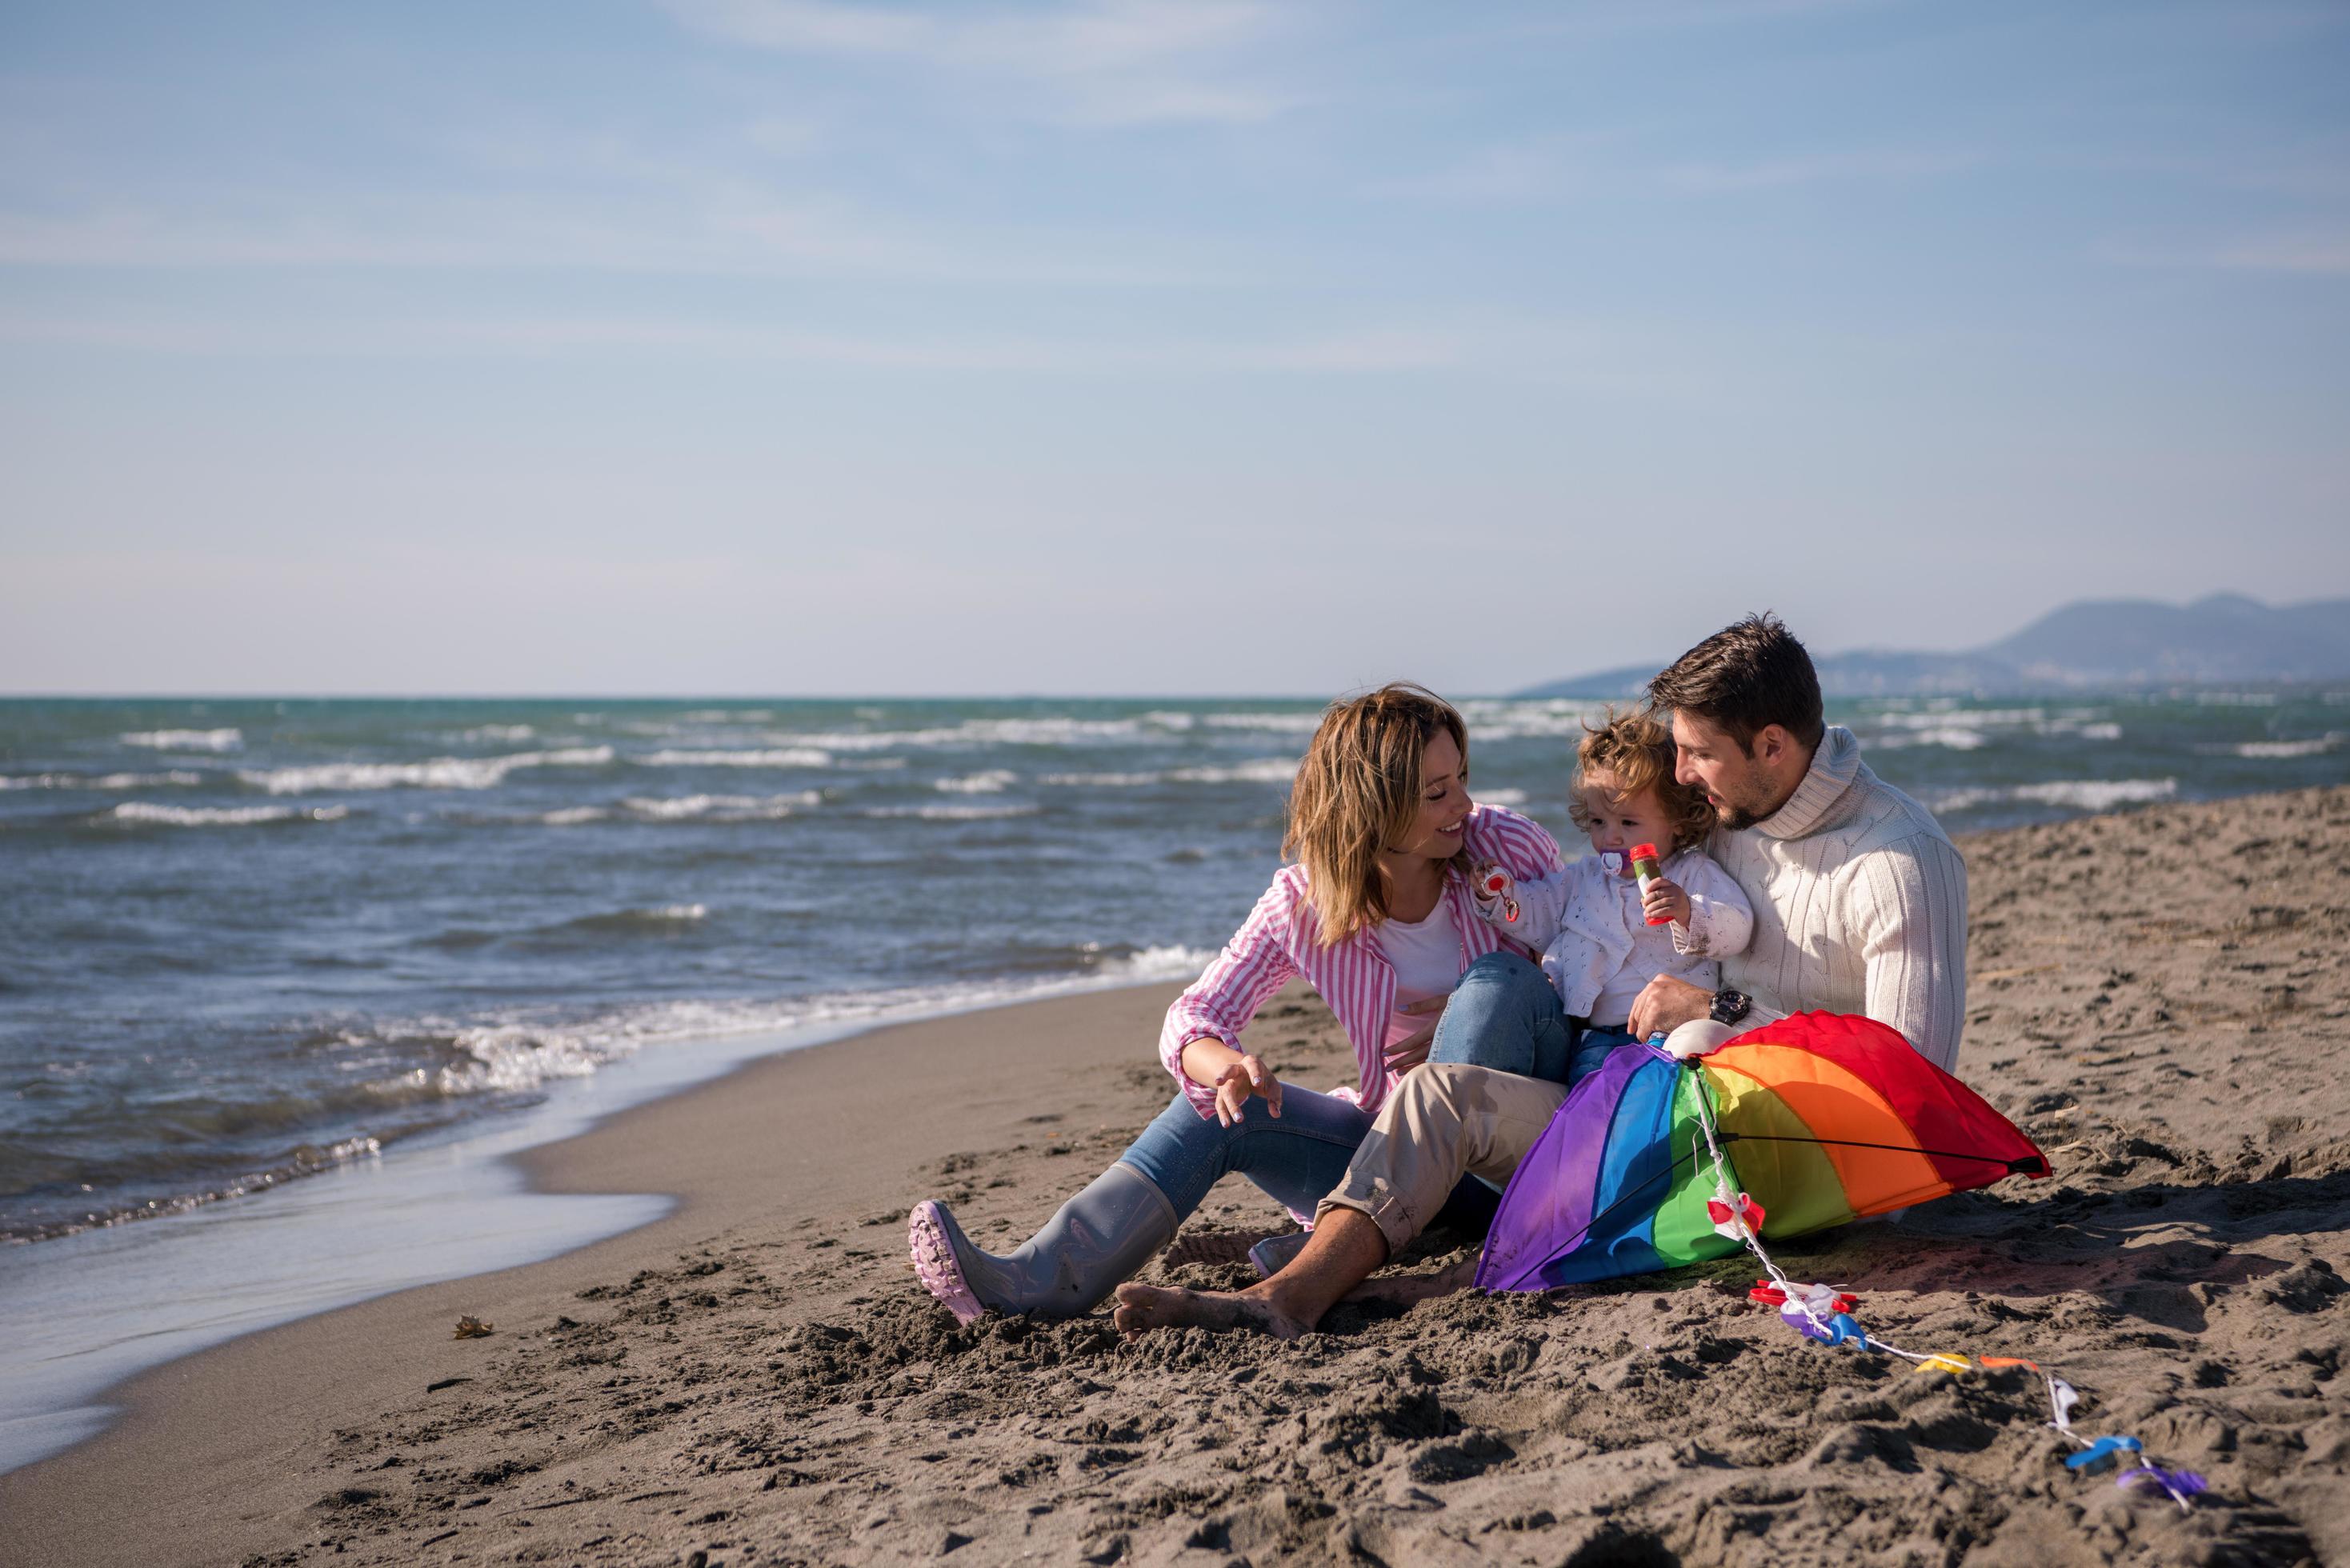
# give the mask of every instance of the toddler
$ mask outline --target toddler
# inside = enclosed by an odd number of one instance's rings
[[[1675,780],[1675,744],[1664,725],[1646,713],[1611,711],[1599,728],[1586,727],[1570,800],[1570,815],[1592,843],[1593,854],[1541,878],[1514,882],[1500,870],[1480,866],[1471,882],[1481,917],[1511,938],[1541,952],[1541,966],[1563,1000],[1567,1015],[1584,1025],[1567,1075],[1571,1084],[1599,1065],[1608,1050],[1635,1041],[1627,1032],[1629,1007],[1652,978],[1665,973],[1711,991],[1720,987],[1718,958],[1742,950],[1752,933],[1752,909],[1735,881],[1699,848],[1714,818],[1702,793]],[[1642,894],[1633,874],[1631,849],[1644,844],[1658,847],[1663,873]]]

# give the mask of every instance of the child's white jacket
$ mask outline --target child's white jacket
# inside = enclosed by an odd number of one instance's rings
[[[1596,853],[1544,877],[1519,881],[1489,898],[1481,879],[1475,884],[1480,918],[1515,940],[1542,951],[1541,966],[1563,999],[1567,1015],[1620,1028],[1639,992],[1658,974],[1668,974],[1710,990],[1719,988],[1719,959],[1743,950],[1752,934],[1752,907],[1733,878],[1698,849],[1676,852],[1662,863],[1664,875],[1689,893],[1690,919],[1653,927],[1647,925],[1637,881],[1610,869]]]

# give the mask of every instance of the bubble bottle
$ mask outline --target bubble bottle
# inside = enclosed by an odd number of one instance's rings
[[[1648,842],[1633,846],[1629,853],[1631,868],[1644,900],[1652,884],[1662,879],[1661,865],[1656,846]],[[1653,926],[1670,924],[1670,917],[1648,919],[1647,924]]]

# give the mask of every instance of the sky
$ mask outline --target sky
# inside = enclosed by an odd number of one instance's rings
[[[1366,0],[619,1],[374,6],[19,0],[0,12],[0,693],[1324,694],[1400,676],[1467,695],[1673,654],[1747,610],[1775,607],[1814,649],[1971,647],[2073,598],[2241,593],[2285,603],[2350,592],[2350,4],[1657,0],[1428,5]]]

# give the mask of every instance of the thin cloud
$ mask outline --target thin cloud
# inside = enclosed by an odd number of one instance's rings
[[[1765,192],[1837,182],[1921,181],[1963,172],[1981,166],[1983,158],[1973,152],[1899,151],[1814,154],[1741,163],[1682,163],[1659,166],[1595,155],[1618,138],[1595,135],[1577,139],[1490,146],[1445,169],[1379,183],[1373,190],[1378,194],[1451,202],[1507,204],[1555,200],[1572,192],[1669,190],[1700,195]]]
[[[1501,144],[1482,149],[1451,165],[1430,172],[1378,182],[1370,189],[1373,195],[1471,204],[1514,203],[1555,197],[1572,182],[1565,164],[1554,145]]]
[[[977,234],[889,223],[826,200],[785,200],[747,182],[709,182],[684,206],[639,211],[632,221],[619,218],[615,201],[595,218],[563,210],[519,211],[507,202],[455,200],[333,211],[330,202],[297,200],[238,217],[220,216],[216,205],[187,211],[96,207],[65,213],[0,213],[0,265],[110,268],[377,268],[400,270],[540,270],[657,275],[818,276],[894,283],[1102,288],[1215,287],[1233,281],[1231,269],[1185,265],[1162,254],[1128,254],[1097,238],[1064,234]]]
[[[1303,101],[1298,95],[1234,79],[1230,56],[1273,35],[1297,13],[1246,0],[1091,0],[1070,5],[922,13],[845,5],[830,0],[660,0],[680,23],[707,36],[777,52],[893,60],[968,76],[1053,88],[1055,116],[1097,124],[1162,122],[1243,123],[1267,119]],[[1217,67],[1211,76],[1196,74],[1212,59]]]
[[[2329,275],[2350,275],[2350,234],[2268,239],[2242,243],[2222,248],[2214,258],[2215,265],[2230,270]]]
[[[1801,19],[1859,11],[1890,9],[1908,0],[1605,0],[1601,3],[1557,7],[1557,14],[1520,30],[1529,36],[1565,36],[1703,29]]]
[[[1045,76],[1070,76],[1157,66],[1252,40],[1271,29],[1275,14],[1270,7],[1234,0],[1098,0],[1073,6],[945,15],[831,3],[827,0],[662,0],[671,14],[701,31],[767,48],[799,52],[908,57],[950,67]]]
[[[2257,236],[2208,244],[2165,246],[2125,244],[2107,244],[2097,251],[2098,259],[2121,266],[2329,276],[2350,275],[2350,233]]]
[[[1469,363],[1478,348],[1466,335],[1411,327],[1366,327],[1278,340],[1103,340],[1011,334],[892,337],[671,318],[576,317],[527,320],[439,320],[317,329],[295,325],[139,320],[42,315],[0,316],[0,343],[61,344],[172,355],[388,358],[597,353],[648,353],[873,371],[1022,373],[1072,376],[1191,375],[1388,375],[1446,369]]]
[[[1721,192],[1774,190],[1833,182],[1865,181],[1905,182],[1941,177],[1971,170],[1982,163],[1981,156],[1967,152],[1923,151],[1863,151],[1845,153],[1823,153],[1745,163],[1680,164],[1659,171],[1660,182],[1690,192]]]

